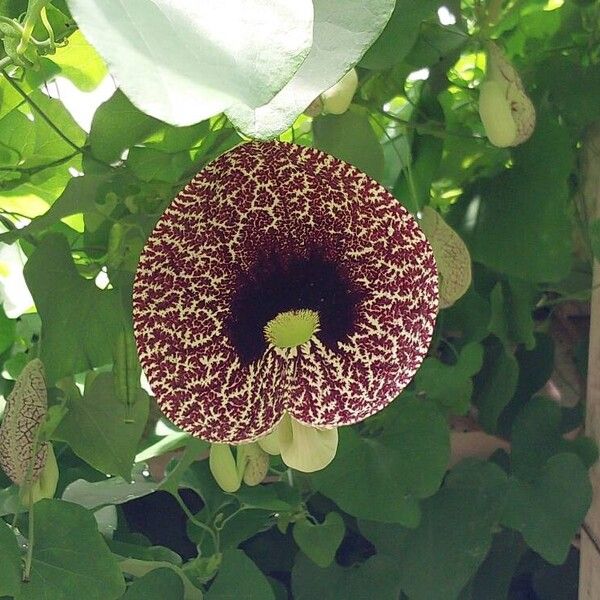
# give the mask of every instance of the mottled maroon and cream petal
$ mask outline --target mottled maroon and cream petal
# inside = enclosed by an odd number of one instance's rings
[[[251,441],[269,432],[287,411],[302,423],[322,428],[355,423],[384,408],[408,384],[424,357],[431,339],[438,303],[437,273],[431,248],[412,216],[380,185],[355,168],[316,149],[277,142],[253,142],[239,146],[210,164],[178,195],[161,218],[142,252],[134,288],[134,324],[141,362],[161,409],[176,425],[211,442],[241,443]],[[357,295],[349,334],[332,345],[317,335],[291,353],[270,346],[256,360],[243,361],[228,331],[233,300],[244,273],[251,273],[264,255],[275,255],[285,263],[316,252],[336,267]]]

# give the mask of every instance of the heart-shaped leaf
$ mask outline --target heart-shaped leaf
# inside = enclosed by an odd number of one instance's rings
[[[354,67],[381,32],[390,18],[395,4],[394,0],[314,0],[314,23],[313,44],[309,54],[292,79],[271,101],[256,109],[247,103],[231,107],[227,113],[232,122],[247,135],[260,138],[274,137],[289,127],[301,112],[305,110],[316,97],[339,81],[345,73]]]
[[[68,0],[69,7],[84,35],[108,64],[123,91],[138,108],[149,115],[175,125],[189,125],[219,113],[235,103],[242,103],[254,108],[268,102],[290,79],[308,54],[312,40],[313,10],[311,0],[204,0],[200,2],[174,2],[166,0],[105,0],[98,2],[83,0]]]
[[[345,525],[341,516],[335,512],[329,512],[322,524],[314,524],[306,518],[295,523],[293,531],[293,537],[300,549],[315,563],[319,566],[324,568],[329,566],[333,561],[336,552],[344,536],[345,530]]]

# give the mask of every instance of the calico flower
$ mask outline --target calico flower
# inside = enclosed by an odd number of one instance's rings
[[[414,219],[384,188],[357,169],[318,150],[279,142],[251,142],[239,146],[208,165],[175,199],[158,222],[142,253],[134,286],[134,324],[141,363],[162,410],[178,427],[213,443],[240,444],[266,438],[281,422],[289,437],[303,431],[326,430],[358,422],[384,408],[408,384],[423,359],[431,339],[438,302],[437,273],[431,248]]]

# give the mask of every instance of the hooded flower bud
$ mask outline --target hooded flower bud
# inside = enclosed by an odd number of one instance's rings
[[[39,478],[46,462],[49,446],[47,442],[39,444],[34,458],[37,435],[40,426],[47,416],[47,393],[45,384],[43,363],[38,359],[34,359],[26,365],[16,381],[13,389],[7,399],[6,408],[0,430],[0,465],[6,474],[15,484],[22,486],[27,483],[33,483]],[[31,478],[27,477],[31,472]]]
[[[358,86],[358,77],[355,69],[351,69],[335,84],[324,92],[314,100],[304,112],[308,116],[315,117],[322,113],[325,114],[343,114],[348,110]]]
[[[238,490],[241,484],[241,476],[239,475],[237,465],[230,447],[226,444],[218,444],[211,444],[209,459],[209,466],[212,474],[218,484],[225,492],[232,493]]]
[[[49,443],[46,462],[38,478],[30,485],[26,485],[20,489],[20,497],[21,501],[24,506],[29,506],[40,500],[53,498],[55,493],[59,477],[59,471],[52,444]]]
[[[267,475],[270,463],[269,456],[257,443],[251,443],[238,446],[237,453],[237,458],[238,472],[243,472],[243,480],[246,485],[255,486],[261,483]]]
[[[471,283],[472,276],[471,269],[471,259],[467,247],[461,238],[444,220],[439,213],[427,205],[422,211],[422,216],[420,224],[433,250],[437,265],[439,277],[440,308],[446,308],[452,305],[465,294]]]
[[[524,142],[530,137],[534,129],[536,117],[534,106],[524,90],[520,76],[514,67],[496,44],[489,42],[486,80],[480,85],[479,108],[479,113],[487,135],[491,143],[499,147],[515,146]]]

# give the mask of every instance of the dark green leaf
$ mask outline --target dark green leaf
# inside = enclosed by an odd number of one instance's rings
[[[184,596],[184,586],[181,578],[175,571],[165,568],[160,568],[151,571],[142,577],[133,582],[123,597],[123,600],[183,600]]]
[[[526,282],[510,278],[507,282],[498,283],[494,288],[490,296],[491,309],[492,313],[489,328],[490,333],[496,335],[504,344],[509,349],[515,344],[523,343],[527,349],[531,350],[535,346],[533,312],[537,295],[534,287]]]
[[[375,179],[380,179],[383,174],[383,152],[377,136],[371,125],[367,113],[358,107],[353,107],[342,115],[325,115],[314,120],[313,127],[314,146],[355,166]]]
[[[406,57],[406,62],[418,69],[418,68],[434,66],[445,60],[450,63],[454,57],[458,57],[459,52],[468,41],[468,36],[459,24],[449,26],[441,27],[437,21],[432,20],[422,24],[417,40],[409,53]]]
[[[66,238],[61,235],[49,234],[43,239],[25,266],[24,273],[26,281],[42,320],[42,340],[41,358],[46,368],[47,382],[52,384],[62,377],[76,373],[111,362],[113,343],[121,327],[121,305],[118,293],[113,290],[100,290],[93,281],[82,278],[78,273],[72,260]]]
[[[267,486],[243,486],[236,495],[240,503],[247,505],[251,507],[275,511],[285,511],[290,509],[290,505],[285,501],[281,499],[278,493],[278,487],[274,485]]]
[[[472,581],[469,600],[507,600],[510,586],[522,554],[525,550],[525,545],[520,534],[511,530],[503,530],[494,536],[492,546],[487,556]]]
[[[486,349],[483,368],[475,378],[475,389],[472,401],[479,407],[479,421],[488,432],[494,433],[497,429],[497,421],[502,411],[512,398],[516,388],[519,370],[517,361],[512,354],[507,352],[497,338],[493,338]]]
[[[464,347],[459,355],[457,363],[453,365],[448,365],[435,358],[426,358],[415,377],[415,385],[417,390],[426,394],[428,398],[436,402],[442,410],[455,414],[464,414],[469,410],[473,388],[472,377],[481,369],[483,358],[483,347],[478,343],[471,343]]]
[[[561,434],[561,409],[557,403],[546,398],[538,397],[533,399],[521,410],[514,423],[512,432],[511,465],[511,472],[520,479],[527,481],[534,480],[549,458],[560,452],[575,452],[588,467],[597,459],[597,454],[590,439],[586,445],[583,437],[575,441],[565,440]],[[592,452],[590,457],[590,443]]]
[[[40,600],[40,598],[61,598],[61,600],[81,600],[84,589],[86,600],[113,600],[121,597],[125,589],[125,583],[117,562],[108,549],[98,530],[93,514],[78,505],[58,500],[42,500],[35,504],[35,544],[33,554],[31,581],[23,587],[19,600]]]
[[[469,247],[473,259],[503,273],[532,282],[561,280],[568,272],[571,260],[570,221],[567,209],[568,179],[573,163],[571,141],[565,128],[544,114],[538,114],[538,122],[532,138],[524,145],[514,150],[514,167],[504,171],[496,178],[482,181],[462,197],[450,214],[449,224],[458,229]]]
[[[379,553],[386,555],[395,561],[401,587],[411,600],[446,600],[456,597],[481,564],[491,545],[493,532],[501,516],[506,490],[506,476],[500,468],[493,464],[471,460],[461,463],[451,471],[439,493],[423,502],[423,517],[418,527],[413,530],[395,526],[372,523],[360,523],[362,533],[375,544]]]
[[[442,312],[441,316],[444,329],[459,335],[467,341],[480,341],[488,335],[488,324],[490,319],[491,311],[489,303],[471,287],[463,297],[458,300],[455,304]]]
[[[363,438],[352,428],[341,428],[338,452],[333,462],[324,470],[313,474],[314,485],[319,491],[333,500],[344,510],[353,516],[387,522],[398,522],[415,528],[420,518],[419,499],[432,495],[439,486],[447,465],[449,450],[449,434],[445,420],[434,404],[411,397],[400,396],[394,407],[393,418],[385,422],[383,433],[374,438]]]
[[[402,61],[408,53],[418,37],[420,24],[424,19],[435,15],[435,11],[441,3],[440,0],[422,0],[418,2],[411,0],[396,0],[396,6],[384,30],[359,63],[361,67],[378,70],[387,69]]]
[[[565,560],[573,537],[579,528],[586,514],[592,499],[592,489],[588,477],[587,470],[578,457],[570,453],[553,455],[532,482],[525,482],[515,478],[511,479],[503,520],[503,524],[521,532],[529,545],[545,559],[552,564],[560,564]]]
[[[294,523],[293,534],[294,539],[302,551],[317,565],[324,568],[329,566],[332,562],[336,552],[344,536],[345,530],[344,522],[341,516],[335,512],[330,512],[322,523],[318,524],[314,524],[308,519],[303,519]]]
[[[238,600],[275,600],[273,591],[266,578],[254,563],[242,550],[230,549],[224,553],[221,567],[213,584],[205,596],[205,600],[230,600],[234,598]]]
[[[335,563],[325,569],[318,567],[309,559],[299,552],[292,573],[292,588],[294,600],[346,600],[350,599],[361,600],[398,600],[400,589],[396,566],[388,557],[374,556],[362,564],[348,568],[341,567]]]
[[[0,353],[4,352],[12,346],[15,338],[16,328],[16,321],[7,317],[3,307],[0,304]],[[0,269],[2,268],[0,263]]]
[[[589,225],[589,232],[591,247],[593,255],[596,260],[600,260],[600,219],[596,219],[591,221]]]
[[[393,188],[394,196],[399,199],[401,203],[414,212],[429,203],[431,186],[436,176],[442,155],[443,141],[439,138],[431,136],[423,136],[417,135],[414,140],[411,149],[412,161],[401,173]]]
[[[22,569],[21,555],[19,549],[15,533],[4,521],[0,520],[0,552],[2,559],[0,562],[0,596],[18,596],[21,585]]]
[[[519,373],[516,391],[510,402],[504,409],[498,421],[498,431],[504,436],[509,437],[515,419],[520,410],[530,399],[532,395],[540,390],[549,379],[554,369],[554,342],[550,336],[540,333],[535,333],[536,344],[533,350],[528,350],[523,347],[519,347],[515,354],[519,367]]]
[[[111,373],[100,373],[85,389],[83,399],[76,388],[71,389],[68,399],[68,411],[56,430],[53,438],[67,442],[78,456],[100,471],[108,474],[119,475],[128,482],[131,477],[131,471],[139,439],[145,427],[148,414],[148,396],[141,391],[129,414],[125,404],[117,399],[114,389],[114,381]],[[132,422],[126,422],[126,416],[131,416]]]

